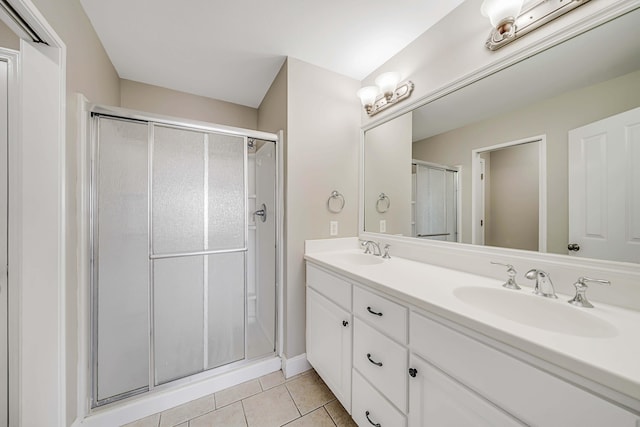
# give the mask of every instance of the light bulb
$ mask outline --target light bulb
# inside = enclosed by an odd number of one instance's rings
[[[502,21],[508,18],[512,18],[515,19],[519,15],[525,0],[484,0],[484,1],[481,7],[482,16],[489,17],[491,23],[494,28],[497,28]]]
[[[378,94],[378,87],[374,86],[367,86],[362,88],[357,91],[357,95],[360,99],[362,104],[365,108],[369,107],[370,108],[374,103]]]
[[[375,79],[375,83],[387,99],[387,100],[391,99],[395,91],[397,86],[400,81],[400,77],[399,73],[395,72],[387,72],[380,75]]]

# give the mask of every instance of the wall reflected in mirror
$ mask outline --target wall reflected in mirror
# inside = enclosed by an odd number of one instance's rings
[[[570,131],[640,106],[640,9],[624,15],[443,97],[366,131],[364,141],[364,231],[427,239],[482,244],[581,256],[579,252],[569,252],[569,171],[568,136]],[[535,183],[531,172],[522,174],[520,185],[508,170],[538,169],[538,159],[524,155],[524,162],[517,166],[514,158],[506,161],[501,172],[490,173],[491,187],[486,187],[484,216],[474,216],[474,185],[472,161],[474,150],[539,137],[545,137],[546,151],[540,161],[545,167],[546,195],[542,201],[543,211],[537,212],[535,205],[525,206],[537,196],[520,191],[527,177]],[[437,165],[442,170],[457,171],[450,190],[456,195],[447,200],[446,178],[433,175],[431,185],[419,165]],[[391,200],[389,209],[383,213],[376,211],[376,202],[381,192]],[[640,205],[640,196],[636,188],[627,192],[630,206]],[[500,163],[500,152],[485,155],[485,166]],[[640,224],[640,208],[628,211],[633,223]],[[514,237],[513,230],[525,231],[528,236],[525,243]],[[480,219],[485,227],[484,243],[478,233]],[[491,195],[504,197],[489,206]],[[538,239],[533,238],[542,228],[544,235]],[[632,142],[640,147],[640,135]],[[614,258],[602,253],[597,258]],[[505,206],[518,208],[510,212]]]

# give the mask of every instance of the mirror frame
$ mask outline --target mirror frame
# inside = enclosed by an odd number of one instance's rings
[[[453,251],[467,253],[521,258],[526,257],[530,259],[553,262],[570,266],[597,267],[611,269],[619,272],[637,274],[639,265],[631,263],[587,258],[572,257],[566,254],[555,254],[514,249],[485,246],[464,243],[433,241],[404,236],[399,236],[365,231],[364,171],[365,161],[365,133],[378,126],[392,120],[496,73],[592,29],[615,19],[640,7],[637,1],[621,1],[606,7],[582,20],[567,26],[534,44],[527,45],[509,56],[495,61],[432,91],[405,106],[377,119],[362,123],[360,134],[359,170],[359,205],[358,234],[361,239],[382,239],[422,247],[426,249]]]

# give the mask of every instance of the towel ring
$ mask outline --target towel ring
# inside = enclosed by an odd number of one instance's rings
[[[343,210],[345,203],[344,197],[341,193],[336,190],[333,190],[327,202],[327,206],[329,211],[333,213],[339,213]]]
[[[384,193],[380,193],[379,197],[376,203],[376,208],[377,212],[382,213],[383,213],[387,212],[390,206],[390,200],[388,196]]]

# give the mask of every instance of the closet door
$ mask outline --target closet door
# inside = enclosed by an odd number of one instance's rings
[[[96,257],[94,273],[94,341],[94,388],[95,404],[135,391],[147,390],[149,383],[149,317],[148,170],[148,124],[108,118],[100,118],[96,120],[98,139],[96,150],[97,166],[94,172],[97,188],[94,222],[94,253]]]

